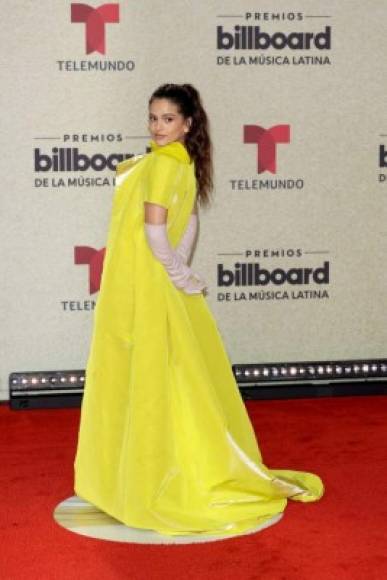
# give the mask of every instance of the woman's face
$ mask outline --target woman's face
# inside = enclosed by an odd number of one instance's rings
[[[153,100],[149,107],[149,121],[148,126],[151,137],[158,145],[165,145],[174,141],[179,141],[184,143],[185,137],[189,130],[191,122],[191,118],[185,119],[183,115],[179,112],[177,105],[171,101],[165,98],[158,98]]]

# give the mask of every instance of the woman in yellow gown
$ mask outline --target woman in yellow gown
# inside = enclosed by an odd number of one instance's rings
[[[320,478],[313,473],[269,468],[265,466],[218,328],[202,292],[189,294],[174,284],[163,264],[155,257],[145,233],[146,217],[164,215],[170,248],[176,250],[199,200],[206,200],[211,180],[209,169],[209,139],[206,116],[197,91],[190,84],[161,86],[150,98],[150,152],[117,164],[116,185],[99,294],[94,313],[94,325],[87,367],[76,457],[74,487],[76,494],[128,526],[149,529],[168,535],[193,534],[230,535],[247,533],[279,519],[289,498],[303,502],[317,501],[323,494],[325,488]]]

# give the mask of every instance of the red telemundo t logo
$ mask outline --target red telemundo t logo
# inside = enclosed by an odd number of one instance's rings
[[[105,253],[106,249],[104,248],[97,250],[94,248],[87,246],[76,246],[74,249],[74,263],[78,265],[81,264],[89,266],[89,291],[91,295],[99,290],[103,268]]]
[[[85,23],[86,45],[86,53],[98,52],[105,55],[105,24],[110,23],[119,23],[119,4],[115,3],[104,4],[98,7],[93,7],[83,3],[71,3],[71,23]]]
[[[290,143],[290,126],[284,124],[273,126],[267,129],[257,125],[244,125],[244,143],[253,143],[257,145],[257,170],[259,174],[267,171],[276,174],[276,145],[279,143]]]

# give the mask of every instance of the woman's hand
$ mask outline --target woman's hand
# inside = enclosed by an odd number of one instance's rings
[[[183,289],[184,292],[188,294],[193,294],[202,293],[202,292],[207,286],[206,282],[197,274],[193,273],[188,280],[185,285]]]

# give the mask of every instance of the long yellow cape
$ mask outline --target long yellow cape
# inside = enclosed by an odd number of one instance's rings
[[[119,163],[100,290],[94,315],[94,325],[87,367],[75,468],[75,490],[78,495],[129,526],[151,529],[166,534],[234,534],[248,531],[284,510],[288,498],[305,502],[314,501],[322,497],[324,486],[319,476],[308,472],[268,469],[264,464],[218,328],[203,294],[187,295],[172,284],[162,264],[155,259],[147,243],[144,231],[144,200],[168,207],[167,231],[171,245],[175,247],[184,231],[194,204],[196,192],[194,166],[184,146],[177,141],[161,147],[151,141],[151,153]]]

